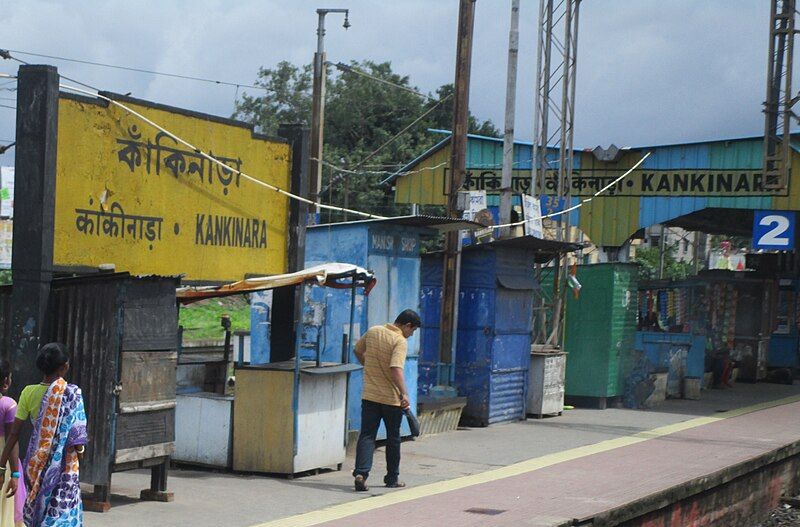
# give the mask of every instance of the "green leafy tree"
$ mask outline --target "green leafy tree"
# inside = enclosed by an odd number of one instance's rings
[[[659,279],[660,253],[658,248],[637,248],[635,258],[635,262],[640,264],[639,275],[640,280],[652,280]],[[694,273],[694,266],[690,263],[677,260],[674,255],[675,251],[675,246],[665,246],[664,265],[664,279],[679,280],[686,278]]]
[[[426,133],[428,128],[450,128],[452,117],[452,97],[441,104],[423,120],[406,132],[400,132],[435,104],[407,91],[374,80],[350,71],[339,72],[331,71],[326,88],[325,131],[325,166],[323,170],[323,201],[339,205],[347,204],[349,208],[384,215],[407,213],[407,206],[395,204],[389,187],[380,183],[390,173],[434,144],[440,137]],[[263,133],[274,135],[280,123],[295,122],[311,124],[311,70],[309,66],[299,67],[282,61],[273,69],[260,68],[256,83],[265,88],[265,93],[253,96],[245,94],[237,105],[234,117],[253,123]],[[409,77],[394,73],[389,62],[351,62],[351,67],[394,84],[415,89]],[[470,115],[470,130],[475,133],[500,135],[490,121],[480,121]],[[345,218],[343,214],[323,212],[323,221],[339,221]],[[452,85],[444,85],[437,90],[437,96],[446,97],[452,93]],[[345,170],[354,170],[354,175]]]
[[[248,121],[256,125],[261,132],[270,135],[275,135],[280,123],[310,123],[311,117],[311,101],[312,79],[311,67],[307,65],[300,68],[282,60],[274,69],[259,68],[257,84],[265,88],[264,93],[257,96],[251,96],[246,93],[242,95],[241,101],[237,101],[234,117]]]
[[[431,127],[438,129],[449,130],[452,126],[454,105],[453,107],[454,84],[450,83],[444,85],[437,89],[436,94],[436,99],[439,100],[449,97],[449,99],[439,106],[431,113]],[[501,137],[501,133],[490,120],[481,121],[470,112],[468,119],[468,127],[469,133],[491,137]],[[431,102],[428,106],[433,106],[436,102]]]

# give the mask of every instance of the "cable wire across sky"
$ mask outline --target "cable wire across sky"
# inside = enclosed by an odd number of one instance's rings
[[[146,69],[98,62],[30,52],[8,49],[0,50],[0,57],[4,51],[24,55],[82,64],[148,74],[195,81],[241,88],[247,88],[263,90],[268,90],[268,88],[250,83],[240,83],[229,81],[165,72]]]
[[[246,180],[295,200],[327,210],[346,213],[370,219],[389,219],[388,217],[323,203],[319,203],[276,186],[265,182],[229,166],[172,132],[133,109],[120,102],[101,94],[99,89],[75,79],[61,75],[65,79],[80,85],[92,91],[61,83],[59,88],[102,99],[113,105],[118,107],[136,117],[190,149],[210,162],[222,166],[225,170],[230,170]],[[553,218],[578,209],[617,184],[639,167],[652,154],[648,152],[633,166],[619,177],[590,197],[582,200],[577,204],[561,211],[543,215],[541,219]],[[0,54],[3,58],[15,60],[23,64],[28,63],[10,55],[10,50],[0,50]],[[505,225],[492,226],[492,228],[511,227],[525,224],[526,220]],[[15,78],[15,76],[8,74],[0,74],[0,78]],[[439,100],[439,104],[448,98]],[[367,160],[371,156],[367,156],[362,162]],[[9,106],[8,108],[17,109]]]

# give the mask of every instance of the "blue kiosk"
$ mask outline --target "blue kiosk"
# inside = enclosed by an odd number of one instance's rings
[[[531,358],[533,307],[535,290],[539,288],[534,275],[534,264],[548,262],[558,253],[576,250],[577,245],[523,236],[465,247],[462,254],[459,297],[458,334],[454,364],[440,364],[438,356],[442,277],[442,253],[434,253],[423,257],[422,282],[422,329],[423,349],[420,359],[420,393],[427,397],[433,387],[440,384],[451,384],[459,395],[467,399],[460,422],[468,425],[482,426],[525,418],[528,387],[528,371]]]
[[[362,290],[355,291],[320,288],[306,288],[303,300],[303,315],[299,330],[302,359],[312,360],[317,357],[317,349],[323,361],[358,363],[351,350],[349,360],[344,360],[343,353],[353,347],[348,345],[351,295],[355,294],[353,338],[357,339],[371,326],[392,322],[403,309],[420,310],[420,239],[448,230],[472,229],[477,226],[468,221],[426,216],[406,216],[386,219],[376,219],[309,226],[306,233],[305,263],[308,267],[333,261],[346,262],[371,270],[378,283],[367,296]],[[347,407],[348,432],[355,433],[360,429],[363,371],[350,372]],[[418,358],[420,351],[420,339],[418,331],[408,342],[408,355],[405,368],[405,377],[411,400],[411,407],[416,408]],[[254,328],[257,323],[259,331],[252,334],[252,349],[267,350],[268,333],[264,319],[269,313],[263,302],[257,302],[252,309]],[[402,435],[411,435],[404,419]],[[386,437],[382,428],[378,438]],[[259,359],[269,362],[268,356]]]

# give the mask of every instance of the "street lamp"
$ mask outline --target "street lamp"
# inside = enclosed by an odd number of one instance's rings
[[[323,136],[326,75],[326,64],[324,46],[325,24],[325,16],[329,13],[344,13],[343,27],[347,30],[350,26],[349,19],[349,9],[335,9],[317,9],[318,18],[317,37],[317,50],[314,57],[312,104],[311,171],[311,180],[310,184],[311,192],[317,204],[321,202],[320,190],[322,186]],[[320,211],[320,207],[316,206],[317,216]]]

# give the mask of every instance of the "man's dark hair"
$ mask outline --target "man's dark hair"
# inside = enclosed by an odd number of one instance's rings
[[[66,346],[60,343],[52,342],[41,347],[36,358],[36,364],[38,368],[43,374],[48,375],[55,373],[58,369],[69,361],[69,357]]]
[[[421,327],[421,320],[419,315],[415,311],[410,309],[406,309],[398,315],[395,321],[395,325],[403,325],[410,324],[414,327],[417,328]]]

